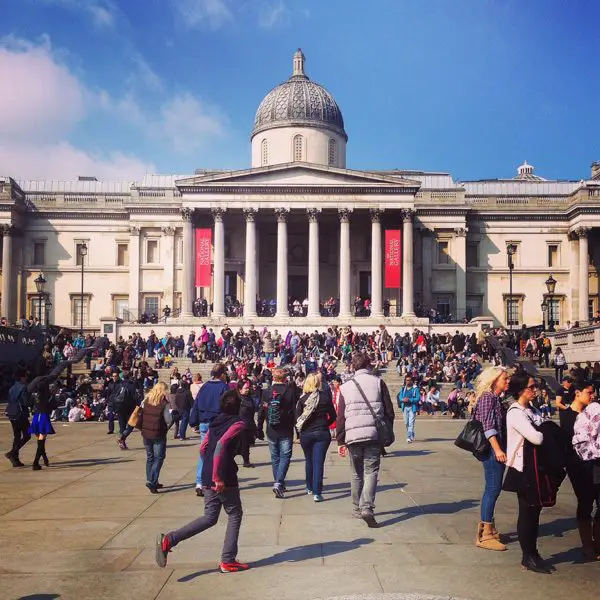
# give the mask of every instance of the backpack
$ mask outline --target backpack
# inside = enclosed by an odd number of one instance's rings
[[[114,399],[113,405],[115,410],[118,412],[123,409],[127,401],[129,396],[127,388],[123,385],[121,385]]]
[[[272,389],[272,397],[268,405],[267,410],[267,424],[271,427],[275,427],[281,424],[282,412],[281,401],[282,395],[276,391],[277,390]]]

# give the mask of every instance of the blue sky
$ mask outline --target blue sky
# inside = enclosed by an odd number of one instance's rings
[[[591,161],[600,160],[600,125],[597,117],[600,82],[596,72],[600,59],[600,2],[593,0],[147,0],[0,0],[0,70],[4,86],[11,86],[15,93],[0,95],[0,174],[31,178],[67,178],[82,174],[133,181],[145,172],[188,173],[197,168],[244,168],[250,164],[249,136],[256,108],[268,90],[290,76],[294,49],[301,46],[307,58],[307,73],[332,93],[342,109],[349,137],[348,168],[394,168],[449,171],[457,179],[512,177],[525,158],[536,167],[536,173],[549,178],[589,178]]]

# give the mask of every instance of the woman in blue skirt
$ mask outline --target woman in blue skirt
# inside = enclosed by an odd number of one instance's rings
[[[45,466],[48,467],[49,463],[45,447],[47,436],[55,434],[50,418],[51,413],[56,407],[56,402],[50,391],[50,386],[45,382],[41,382],[37,389],[32,395],[34,413],[31,425],[29,429],[29,433],[36,436],[37,440],[37,448],[35,458],[32,467],[33,470],[41,470],[40,459],[43,459]]]

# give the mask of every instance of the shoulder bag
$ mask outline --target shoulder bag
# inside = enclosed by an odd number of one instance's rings
[[[368,407],[374,419],[379,441],[382,447],[388,447],[394,443],[395,438],[392,424],[388,423],[386,419],[378,417],[375,413],[372,406],[358,382],[354,378],[352,380]]]
[[[471,452],[478,460],[482,461],[488,456],[491,449],[490,443],[485,436],[483,426],[481,422],[475,418],[476,412],[475,408],[472,419],[466,423],[464,428],[455,440],[454,444],[461,449]]]

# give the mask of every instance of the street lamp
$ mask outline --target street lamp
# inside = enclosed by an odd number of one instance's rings
[[[85,256],[87,255],[88,251],[87,245],[84,243],[79,246],[79,252],[81,263],[81,286],[80,309],[80,334],[83,338],[84,304],[84,270]]]
[[[512,310],[513,306],[513,274],[514,266],[513,257],[517,251],[517,245],[512,243],[507,245],[508,262],[509,272],[509,301],[508,305],[507,318],[510,332],[512,331],[513,325],[511,315]]]
[[[548,304],[545,299],[541,304],[541,308],[543,316],[543,327],[544,331],[546,329],[547,317]]]
[[[549,277],[545,282],[547,288],[548,296],[548,332],[555,332],[554,323],[554,317],[553,294],[554,296],[557,280],[553,278],[551,273]]]
[[[40,326],[42,321],[42,298],[44,297],[45,289],[45,285],[47,281],[41,271],[39,275],[34,281],[38,295],[38,319]]]

